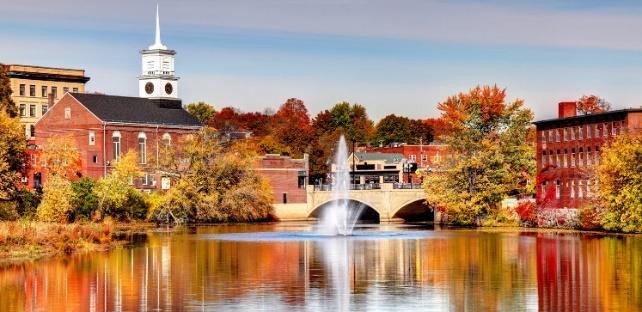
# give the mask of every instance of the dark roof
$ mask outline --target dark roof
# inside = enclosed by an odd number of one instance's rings
[[[386,163],[397,163],[401,162],[404,157],[404,154],[392,153],[370,152],[356,152],[355,155],[360,161],[373,161],[382,160]]]
[[[180,100],[162,100],[133,97],[106,95],[100,94],[68,93],[73,97],[101,120],[107,122],[140,123],[199,127],[203,125],[190,114],[182,108]]]
[[[580,120],[585,118],[600,117],[607,117],[620,114],[625,114],[635,112],[642,112],[642,108],[627,108],[629,109],[624,109],[602,112],[600,113],[584,114],[563,118],[555,118],[537,121],[533,122],[533,124],[538,125],[548,124],[549,123],[563,121]]]

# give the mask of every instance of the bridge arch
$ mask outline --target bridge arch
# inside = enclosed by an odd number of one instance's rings
[[[405,221],[435,221],[435,215],[434,208],[430,204],[426,202],[425,198],[418,199],[413,199],[406,202],[400,205],[393,210],[392,217],[402,219]]]
[[[362,210],[359,213],[359,221],[379,222],[381,218],[381,213],[374,206],[358,199],[348,198],[348,209],[355,212],[355,214],[358,210]],[[338,201],[334,199],[330,199],[320,204],[315,207],[307,214],[309,218],[318,218],[325,212],[323,211]]]

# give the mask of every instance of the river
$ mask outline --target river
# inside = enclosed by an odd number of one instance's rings
[[[279,239],[271,238],[252,241],[253,234],[240,234],[247,239],[236,240],[224,233],[280,233],[311,231],[311,223],[262,224],[202,226],[177,230],[155,229],[133,243],[110,251],[89,253],[0,266],[0,311],[151,311],[160,310],[199,311],[533,311],[642,311],[642,236],[592,233],[506,229],[483,230],[435,228],[431,226],[377,225],[365,227],[364,231],[411,234],[398,236],[375,235],[367,239],[326,238],[320,239]]]

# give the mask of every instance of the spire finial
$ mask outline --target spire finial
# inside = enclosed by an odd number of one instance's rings
[[[154,44],[149,47],[150,50],[160,49],[164,50],[168,48],[162,44],[160,37],[160,32],[159,13],[159,8],[157,3],[156,14],[156,23],[155,40]]]

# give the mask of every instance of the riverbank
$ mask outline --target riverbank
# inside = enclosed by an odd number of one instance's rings
[[[0,262],[29,260],[78,252],[103,251],[128,242],[128,237],[133,233],[139,233],[152,227],[152,224],[142,223],[115,224],[111,223],[83,223],[63,224],[29,221],[5,221],[0,223]]]

